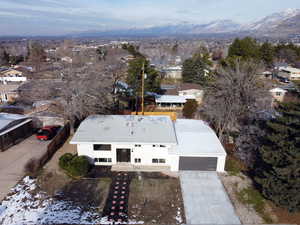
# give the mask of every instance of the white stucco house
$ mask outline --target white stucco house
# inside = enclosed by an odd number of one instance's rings
[[[274,88],[269,90],[269,91],[272,97],[273,101],[277,101],[281,102],[285,99],[284,98],[288,91],[282,88],[278,87]]]
[[[165,167],[172,171],[187,170],[192,170],[215,171],[224,172],[226,152],[212,129],[203,121],[197,120],[177,119],[176,121],[172,121],[169,116],[150,116],[128,115],[94,115],[89,117],[82,122],[70,143],[77,145],[77,149],[78,155],[83,155],[88,157],[91,163],[98,165],[103,165],[110,166],[118,164],[129,164],[135,166],[142,166]]]

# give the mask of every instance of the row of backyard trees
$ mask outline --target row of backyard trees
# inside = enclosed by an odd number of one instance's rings
[[[275,60],[284,61],[290,64],[296,64],[300,59],[300,47],[297,46],[291,43],[289,44],[283,44],[273,45],[268,42],[264,42],[263,44],[259,44],[254,38],[247,37],[243,39],[235,39],[231,46],[230,46],[228,54],[228,58],[240,57],[246,59],[254,59],[258,61],[262,61],[267,67],[272,67]]]

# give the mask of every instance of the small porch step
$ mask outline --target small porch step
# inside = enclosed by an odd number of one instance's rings
[[[139,165],[135,165],[128,163],[121,163],[113,165],[112,166],[111,171],[124,171],[131,172],[129,171],[136,172],[134,171],[149,172],[157,172],[170,171],[170,166],[157,166]]]

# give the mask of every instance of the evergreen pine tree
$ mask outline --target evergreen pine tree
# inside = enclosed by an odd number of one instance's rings
[[[183,66],[182,76],[183,82],[190,83],[194,83],[199,84],[205,86],[207,85],[211,78],[210,69],[210,65],[211,67],[212,63],[209,58],[209,54],[207,53],[198,53],[194,55],[193,56],[193,57],[188,59],[184,61]]]
[[[259,154],[259,158],[256,164],[256,168],[254,178],[261,189],[264,196],[268,199],[272,200],[276,205],[287,208],[291,212],[300,211],[300,103],[289,103],[287,104],[281,104],[278,108],[278,112],[282,115],[275,119],[266,123],[265,130],[267,135],[261,139],[262,145]]]

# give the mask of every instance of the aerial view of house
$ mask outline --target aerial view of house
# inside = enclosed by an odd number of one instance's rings
[[[91,163],[98,165],[114,165],[120,163],[127,163],[139,166],[143,165],[148,166],[161,166],[169,168],[171,171],[186,170],[192,170],[215,171],[224,172],[226,153],[217,137],[211,128],[202,121],[196,120],[178,119],[174,122],[167,116],[151,116],[129,115],[93,115],[83,121],[72,139],[71,144],[77,144],[78,155],[83,155],[89,157]]]

